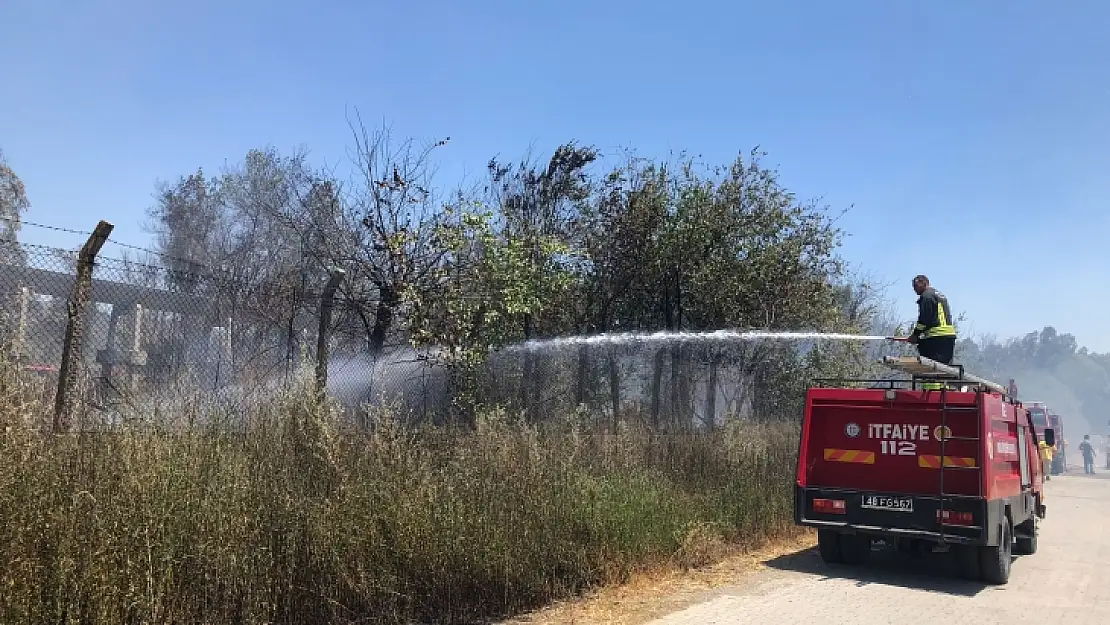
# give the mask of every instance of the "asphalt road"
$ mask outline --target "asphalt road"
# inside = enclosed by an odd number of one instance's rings
[[[705,625],[723,623],[764,623],[787,624],[836,623],[840,625],[942,623],[950,625],[956,622],[1053,625],[1058,624],[1110,624],[1110,576],[1103,573],[1103,562],[1110,564],[1110,471],[1098,467],[1096,476],[1085,476],[1080,469],[1048,481],[1046,496],[1048,514],[1042,525],[1037,554],[1015,558],[1009,584],[997,587],[957,579],[951,559],[939,555],[918,561],[892,553],[877,553],[869,566],[825,565],[813,549],[766,562],[768,569],[745,579],[739,587],[722,589],[706,601],[652,622],[656,625]]]

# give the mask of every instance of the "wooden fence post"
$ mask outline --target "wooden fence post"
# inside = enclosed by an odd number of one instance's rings
[[[63,433],[69,429],[81,360],[83,356],[83,342],[84,322],[91,292],[94,265],[97,255],[115,227],[111,223],[101,220],[79,253],[74,284],[67,308],[68,320],[66,328],[53,417],[53,430],[54,434]]]
[[[330,275],[321,297],[319,319],[316,359],[316,392],[317,398],[322,400],[326,391],[332,311],[335,293],[346,272],[341,269],[334,269]]]

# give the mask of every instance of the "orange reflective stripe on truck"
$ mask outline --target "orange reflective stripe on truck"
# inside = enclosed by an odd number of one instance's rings
[[[869,451],[824,448],[824,460],[829,461],[865,464],[874,464],[875,460],[875,452]]]
[[[967,457],[963,457],[945,456],[945,467],[956,467],[973,468],[977,467],[975,458]],[[919,467],[936,469],[940,468],[940,455],[918,455],[918,461]]]

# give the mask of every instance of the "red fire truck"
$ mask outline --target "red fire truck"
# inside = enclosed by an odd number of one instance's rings
[[[1055,441],[1053,457],[1051,469],[1053,475],[1058,475],[1067,471],[1066,455],[1067,447],[1067,441],[1064,433],[1062,417],[1050,410],[1049,413],[1049,427],[1055,432]]]
[[[1044,432],[1050,428],[1054,430],[1055,436],[1055,445],[1049,445],[1052,449],[1052,455],[1051,474],[1056,475],[1066,472],[1065,446],[1062,425],[1062,418],[1054,412],[1043,401],[1032,401],[1025,404],[1033,421],[1039,440],[1044,440]]]
[[[1011,398],[1004,386],[965,373],[961,367],[946,365],[921,357],[885,357],[882,364],[908,375],[911,379],[867,380],[868,388],[860,388],[860,380],[819,380],[807,393],[796,475],[795,519],[798,524],[817,528],[820,556],[827,562],[865,563],[876,539],[910,550],[954,551],[963,577],[1004,585],[1010,577],[1011,554],[1034,554],[1037,549],[1039,520],[1044,518],[1043,473],[1038,451],[1039,435],[1028,410]],[[1049,445],[1055,443],[1054,431],[1047,427],[1042,434]]]

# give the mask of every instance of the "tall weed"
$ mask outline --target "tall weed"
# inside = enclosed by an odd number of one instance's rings
[[[629,430],[601,435],[570,419],[541,427],[520,423],[493,409],[482,416],[475,431],[404,427],[387,413],[376,415],[371,431],[346,431],[303,390],[258,405],[238,429],[221,426],[161,427],[152,423],[59,437],[42,435],[24,424],[32,421],[19,392],[5,391],[0,449],[0,622],[99,623],[336,623],[469,622],[528,609],[592,585],[620,580],[636,569],[670,562],[697,567],[717,558],[724,541],[754,542],[791,527],[791,480],[796,433],[786,425],[731,424],[707,434],[667,436]]]

